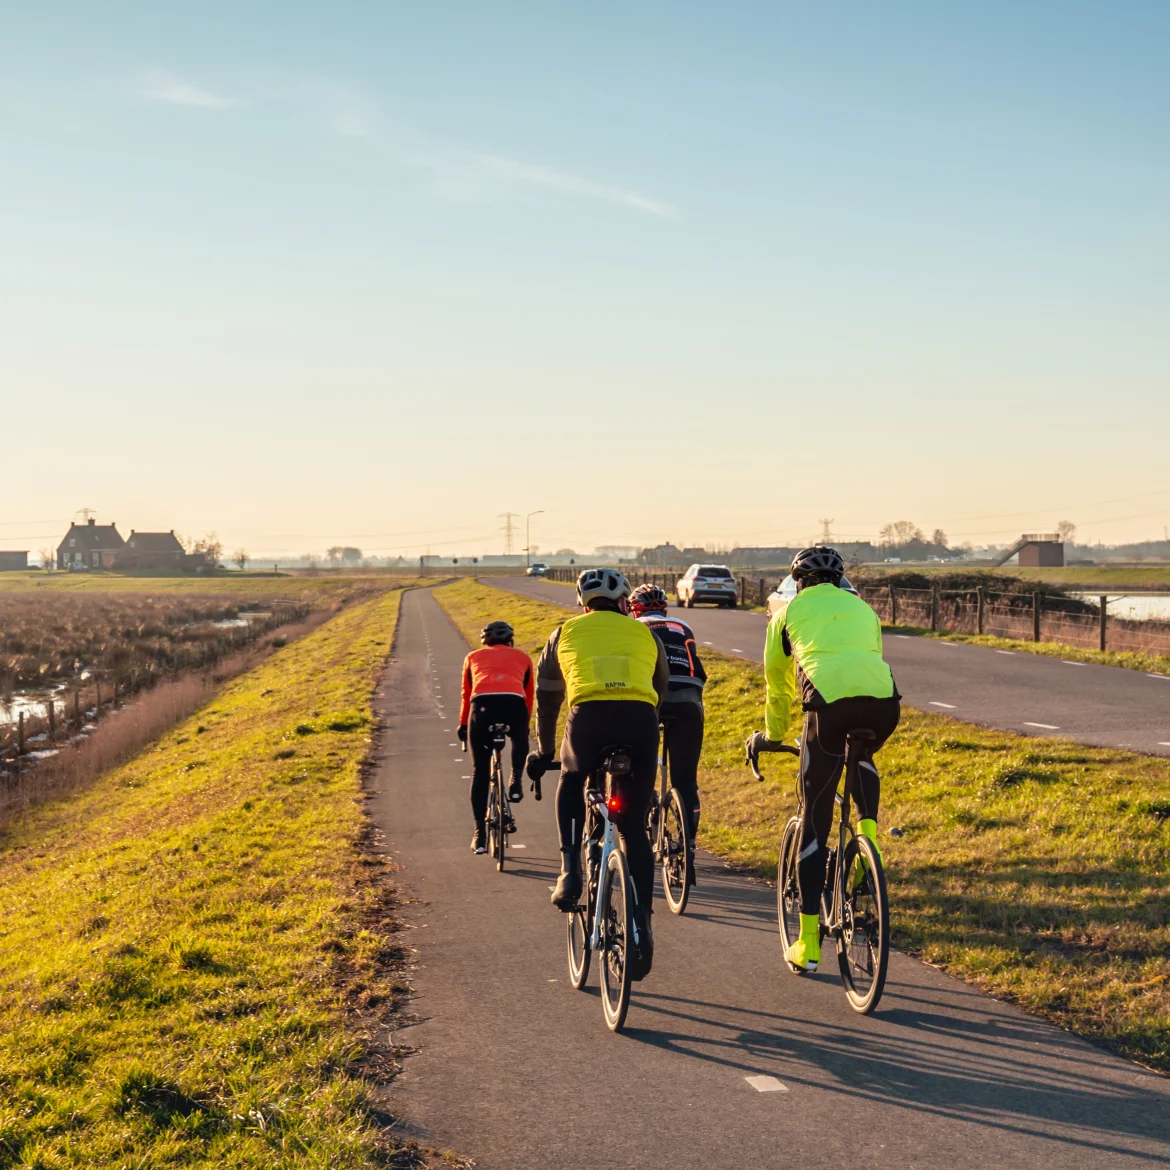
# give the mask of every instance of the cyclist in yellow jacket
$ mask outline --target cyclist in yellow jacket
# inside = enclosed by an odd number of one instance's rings
[[[803,821],[798,876],[801,905],[801,935],[784,956],[796,972],[816,971],[820,958],[819,908],[826,875],[828,837],[838,782],[843,766],[847,731],[870,729],[876,738],[867,744],[858,771],[859,830],[876,844],[880,781],[871,753],[881,747],[896,728],[900,717],[900,698],[889,666],[883,661],[880,619],[861,598],[839,587],[845,566],[837,550],[818,545],[801,551],[794,559],[791,570],[799,589],[795,597],[773,615],[767,630],[764,658],[767,687],[766,730],[749,738],[746,749],[753,760],[762,751],[774,750],[790,729],[792,703],[798,686],[805,716],[799,767],[803,794]]]
[[[653,855],[646,829],[646,816],[656,776],[658,745],[658,706],[668,690],[670,671],[664,646],[648,627],[628,616],[629,581],[613,569],[589,569],[578,575],[577,598],[585,613],[567,620],[550,636],[537,666],[536,713],[539,752],[529,758],[529,775],[536,780],[553,758],[558,715],[564,702],[570,706],[560,750],[562,769],[555,802],[563,866],[551,902],[566,913],[576,907],[582,892],[581,843],[585,813],[584,788],[588,776],[599,768],[608,749],[621,745],[628,750],[632,766],[622,790],[622,810],[614,819],[628,860],[635,893],[634,914],[638,935],[646,941],[633,968],[635,979],[649,972],[652,956],[651,914],[654,868]]]

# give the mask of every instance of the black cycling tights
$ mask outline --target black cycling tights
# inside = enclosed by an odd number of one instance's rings
[[[495,723],[506,723],[511,729],[511,776],[514,781],[521,776],[529,745],[528,731],[529,715],[524,698],[518,695],[502,694],[488,694],[473,698],[468,727],[468,744],[473,756],[474,765],[470,796],[476,826],[481,826],[485,820],[488,797],[493,739],[490,728]]]
[[[822,708],[806,712],[801,746],[800,771],[803,795],[803,817],[798,877],[802,914],[817,915],[826,877],[827,841],[833,818],[834,798],[844,764],[846,732],[857,729],[869,729],[877,738],[865,745],[858,770],[858,781],[854,794],[856,819],[877,819],[880,791],[880,780],[871,754],[883,745],[897,726],[900,715],[900,700],[859,697],[840,699]]]
[[[646,817],[656,777],[658,742],[658,722],[655,707],[650,703],[627,700],[589,701],[572,708],[567,719],[561,750],[562,771],[555,798],[561,850],[579,850],[585,815],[584,791],[587,777],[600,767],[608,749],[620,745],[628,749],[633,767],[621,786],[622,810],[614,819],[621,838],[639,903],[650,908],[655,877],[653,855],[646,829]]]

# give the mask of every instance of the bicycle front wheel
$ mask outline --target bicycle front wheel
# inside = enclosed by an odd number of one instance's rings
[[[858,835],[846,847],[838,878],[841,883],[842,919],[838,947],[838,960],[847,998],[854,1010],[862,1014],[871,1014],[880,999],[887,973],[889,950],[889,923],[887,893],[884,871],[877,849],[867,836]],[[854,883],[859,860],[862,877]]]
[[[606,1024],[610,1031],[619,1031],[624,1024],[629,1004],[632,979],[632,955],[633,937],[630,877],[625,856],[619,848],[610,853],[599,892],[602,920],[600,967],[601,998]]]
[[[666,802],[661,811],[662,821],[661,871],[665,896],[668,906],[672,913],[679,915],[684,912],[688,900],[690,884],[690,868],[693,863],[688,834],[686,813],[678,789],[671,788]]]
[[[788,822],[783,833],[779,855],[777,877],[777,904],[778,924],[784,952],[799,939],[801,930],[800,917],[800,900],[798,876],[798,866],[800,847],[801,819],[794,816]]]

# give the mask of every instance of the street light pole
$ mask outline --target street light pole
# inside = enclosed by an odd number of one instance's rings
[[[531,547],[530,542],[530,520],[533,515],[543,514],[543,510],[537,510],[527,514],[525,518],[526,534],[526,544],[525,548],[526,556],[526,567],[530,567],[530,551]]]

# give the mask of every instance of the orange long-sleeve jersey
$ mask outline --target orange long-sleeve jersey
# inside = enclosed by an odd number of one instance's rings
[[[533,707],[534,687],[532,663],[528,653],[507,645],[493,645],[473,651],[466,656],[463,668],[461,704],[459,722],[461,726],[468,723],[471,701],[474,696],[490,694],[512,694],[523,696],[530,715]]]

